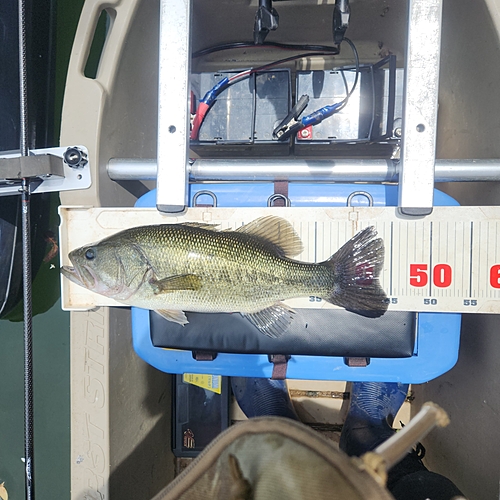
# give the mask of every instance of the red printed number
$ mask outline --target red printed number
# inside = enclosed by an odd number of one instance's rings
[[[439,264],[434,267],[433,274],[433,282],[436,287],[445,288],[450,286],[452,281],[452,269],[450,265],[446,264]]]
[[[500,289],[500,265],[495,265],[490,268],[490,284],[493,288]]]
[[[427,285],[428,281],[427,268],[428,268],[427,264],[410,264],[410,285],[416,287],[423,287]]]
[[[438,264],[433,268],[432,277],[433,283],[435,287],[445,288],[450,286],[452,282],[452,269],[450,265],[446,264]],[[423,287],[427,285],[429,280],[428,273],[428,264],[410,264],[410,285],[416,287]],[[499,275],[497,283],[498,283],[497,287],[500,288],[500,265],[499,268]]]

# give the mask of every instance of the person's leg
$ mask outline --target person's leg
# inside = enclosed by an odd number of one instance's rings
[[[382,383],[369,382],[365,383],[352,383],[351,401],[340,438],[340,449],[351,456],[359,456],[374,449],[395,433],[391,426],[394,418],[405,400],[409,385],[394,383]],[[463,494],[449,479],[429,471],[422,462],[423,455],[413,450],[388,472],[387,487],[396,500],[424,500],[428,498],[435,500],[450,500]]]
[[[275,380],[260,378],[231,377],[231,384],[233,393],[241,409],[248,418],[263,416],[277,416],[286,417],[298,421],[299,419],[295,411],[287,389],[286,382],[282,380]]]
[[[352,384],[350,404],[341,435],[340,440],[340,449],[351,456],[359,456],[367,451],[371,450],[390,437],[394,432],[391,426],[395,416],[404,402],[408,391],[408,384],[390,383],[360,382]]]

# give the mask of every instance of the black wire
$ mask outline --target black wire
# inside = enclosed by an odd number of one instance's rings
[[[196,51],[192,55],[193,59],[216,52],[226,50],[241,48],[254,48],[271,47],[292,50],[307,50],[319,52],[324,52],[333,55],[339,54],[339,48],[336,46],[292,44],[288,44],[276,42],[265,42],[262,44],[257,45],[252,42],[235,42],[220,44]]]
[[[360,70],[359,55],[357,50],[353,42],[344,36],[343,41],[346,41],[351,48],[355,59],[355,79],[353,85],[350,90],[348,90],[345,98],[341,101],[341,105],[337,108],[337,112],[344,108],[347,104],[350,98],[357,86],[359,78]],[[347,84],[346,87],[347,89]]]
[[[265,69],[289,62],[294,60],[303,58],[308,57],[313,57],[323,55],[331,55],[330,53],[326,53],[323,51],[317,51],[319,52],[304,53],[296,55],[269,63],[255,68],[252,68],[251,73],[255,73],[266,70]]]

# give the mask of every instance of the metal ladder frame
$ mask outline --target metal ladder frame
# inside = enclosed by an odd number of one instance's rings
[[[399,205],[401,212],[407,215],[426,215],[432,211],[433,197],[439,78],[442,6],[442,0],[409,0],[402,143],[401,158],[398,170],[399,176]],[[160,14],[159,90],[158,113],[157,196],[157,209],[164,212],[181,212],[187,206],[188,182],[190,170],[189,151],[190,46],[191,0],[162,0]],[[372,180],[370,168],[381,161],[368,162],[360,161],[335,162],[351,167],[353,177],[359,164],[358,181]],[[274,160],[274,164],[279,164],[282,174],[287,175],[285,162],[289,164],[291,173],[298,162],[291,160]],[[123,161],[113,164],[116,178],[123,174]],[[213,180],[222,177],[213,172],[204,179]],[[315,172],[309,172],[308,180],[316,179]],[[255,160],[256,171],[263,163]],[[389,175],[391,165],[386,162]],[[324,178],[319,175],[316,180],[320,181]],[[271,181],[272,172],[267,175]],[[250,166],[246,160],[247,171]],[[129,172],[128,179],[132,178]]]

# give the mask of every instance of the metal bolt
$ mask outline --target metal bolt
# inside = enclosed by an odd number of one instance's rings
[[[308,138],[310,134],[308,129],[305,128],[301,130],[300,133],[301,138]]]

